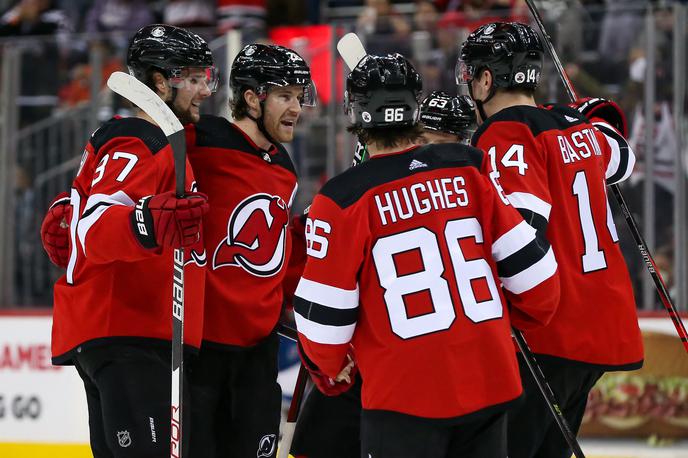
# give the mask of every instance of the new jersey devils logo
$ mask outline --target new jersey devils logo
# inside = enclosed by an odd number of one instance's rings
[[[257,276],[272,276],[280,270],[284,262],[285,254],[286,232],[289,218],[288,207],[282,198],[266,194],[256,194],[249,197],[237,205],[229,219],[226,238],[222,240],[216,249],[213,258],[213,270],[225,266],[240,266],[249,272]]]

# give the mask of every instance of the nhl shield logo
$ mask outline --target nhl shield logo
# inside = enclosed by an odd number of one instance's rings
[[[289,207],[281,197],[262,193],[252,195],[239,203],[233,211],[229,219],[227,229],[227,237],[222,240],[215,250],[212,265],[213,270],[226,266],[239,266],[254,275],[268,278],[281,270],[285,258],[287,230],[289,219]]]
[[[118,431],[117,433],[117,437],[119,446],[125,448],[130,446],[132,442],[129,431],[125,430],[126,431]]]
[[[257,453],[257,458],[269,458],[273,456],[276,450],[276,434],[269,434],[262,437],[259,441]]]

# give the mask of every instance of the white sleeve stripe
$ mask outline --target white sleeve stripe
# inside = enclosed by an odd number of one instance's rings
[[[509,201],[516,209],[527,209],[544,217],[548,222],[551,209],[551,205],[533,194],[522,192],[516,192],[506,195]]]
[[[619,169],[622,161],[622,155],[625,156],[626,167],[621,177],[614,179],[614,182],[620,182],[626,180],[632,173],[635,163],[635,155],[627,140],[616,131],[613,127],[606,123],[602,122],[595,122],[594,124],[603,135],[611,149],[611,156],[605,174],[606,179],[613,177],[619,173]]]
[[[522,221],[517,225],[497,239],[492,246],[492,254],[495,261],[500,261],[515,253],[527,245],[535,239],[536,235],[536,230],[526,222]]]
[[[499,277],[506,289],[515,294],[520,294],[533,288],[554,275],[557,269],[557,263],[553,251],[551,247],[541,260],[517,274],[510,277]]]
[[[77,256],[76,231],[79,216],[78,212],[81,202],[81,197],[76,189],[72,188],[70,194],[70,203],[73,207],[73,212],[71,216],[69,231],[70,231],[70,254],[66,274],[67,283],[71,285],[74,283],[73,279]]]
[[[605,174],[605,178],[609,178],[615,174],[616,174],[620,165],[621,156],[621,152],[620,148],[619,143],[616,139],[606,134],[604,131],[600,130],[604,135],[607,142],[611,149],[611,155]]]
[[[309,320],[298,313],[294,313],[297,330],[305,336],[311,341],[322,344],[345,344],[350,342],[355,330],[356,324],[341,326],[324,325]]]
[[[70,197],[69,196],[56,200],[57,201],[53,202],[52,205],[48,208],[51,209],[57,206],[58,205],[69,205],[70,201]]]
[[[85,256],[86,256],[86,246],[85,241],[87,234],[90,229],[111,205],[119,205],[134,206],[134,202],[124,191],[118,191],[112,195],[100,194],[92,194],[88,199],[83,213],[88,215],[82,218],[78,221],[77,230],[78,237]],[[94,211],[89,212],[90,209]]]
[[[321,304],[325,304],[329,307],[337,309],[353,309],[358,307],[359,303],[359,293],[358,284],[355,290],[347,290],[319,283],[302,277],[300,280],[296,289],[295,295],[307,301]]]

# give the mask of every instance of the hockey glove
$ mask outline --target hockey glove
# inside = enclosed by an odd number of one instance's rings
[[[613,101],[601,98],[580,98],[569,106],[576,109],[591,121],[595,121],[595,118],[606,122],[618,130],[624,138],[628,136],[628,131],[626,117],[620,107]]]
[[[61,268],[66,268],[68,263],[69,255],[69,222],[71,215],[71,208],[69,196],[65,191],[56,197],[51,204],[41,226],[41,236],[42,244],[52,263]]]
[[[319,391],[327,396],[337,396],[349,390],[355,382],[358,369],[355,363],[353,352],[351,348],[347,354],[348,362],[335,379],[331,378],[319,370],[319,369],[307,356],[303,350],[299,341],[297,346],[302,363],[308,371],[312,380]]]
[[[146,197],[140,199],[131,215],[134,234],[144,248],[151,249],[162,247],[179,248],[193,245],[200,240],[202,235],[201,228],[202,217],[208,210],[207,195],[193,191],[182,198],[177,198],[174,192],[170,191],[165,193]]]

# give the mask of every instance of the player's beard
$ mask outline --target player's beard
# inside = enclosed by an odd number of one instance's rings
[[[198,121],[198,119],[195,115],[191,113],[191,104],[188,109],[183,110],[179,108],[172,102],[165,102],[170,108],[179,120],[182,125],[194,123]]]

